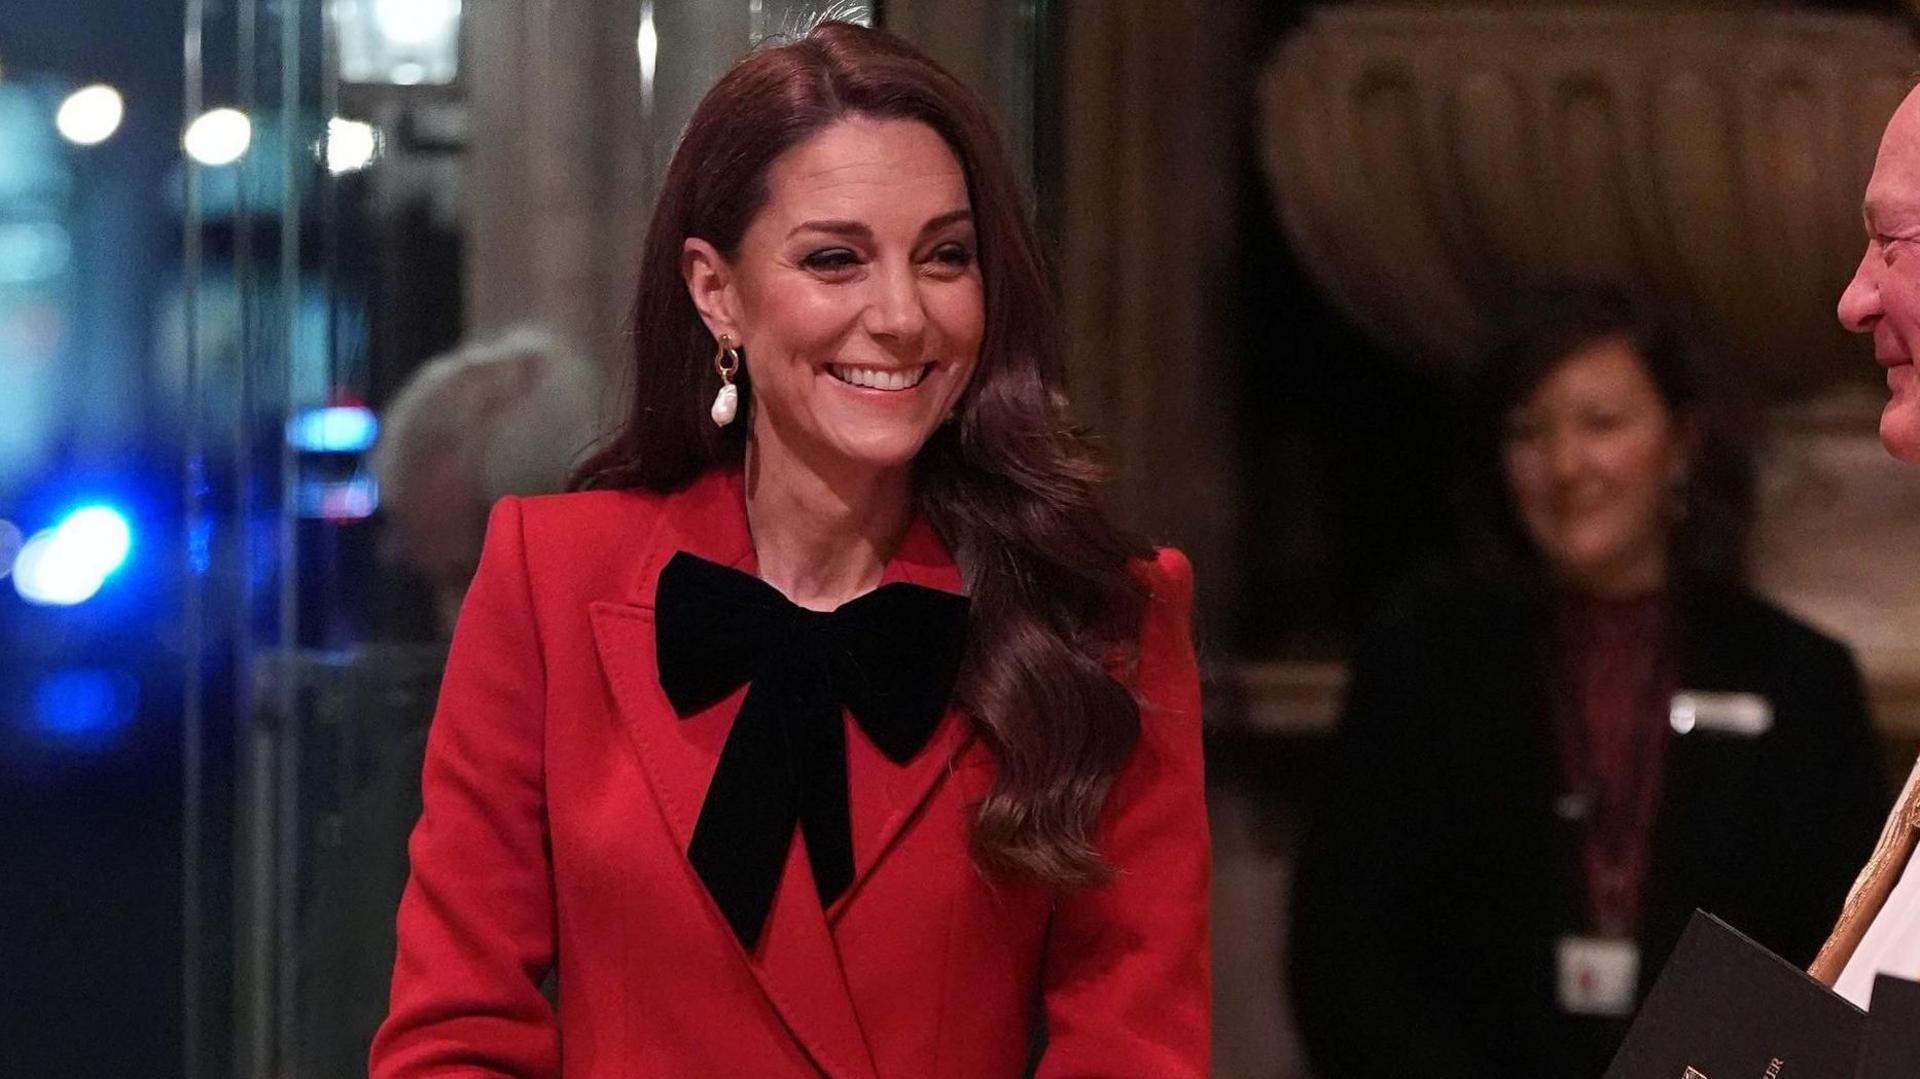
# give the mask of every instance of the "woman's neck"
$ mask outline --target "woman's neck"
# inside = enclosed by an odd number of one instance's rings
[[[746,474],[746,511],[760,576],[794,603],[813,610],[830,610],[878,586],[885,566],[911,522],[909,469],[817,468],[789,453],[761,451],[757,441],[749,443]]]
[[[1563,582],[1575,592],[1590,600],[1603,603],[1628,602],[1658,594],[1667,588],[1669,573],[1668,559],[1664,546],[1640,552],[1635,556],[1584,574],[1563,575]]]

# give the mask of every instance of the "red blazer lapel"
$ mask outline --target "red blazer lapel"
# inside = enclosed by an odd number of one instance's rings
[[[834,923],[859,894],[863,883],[879,869],[907,826],[913,821],[974,736],[970,722],[958,708],[950,708],[929,743],[906,765],[896,765],[855,729],[848,738],[851,809],[855,852],[855,877],[852,885],[827,914]],[[965,592],[962,575],[940,537],[923,517],[914,522],[884,572],[882,583],[904,582],[956,593]]]
[[[698,901],[742,962],[746,963],[795,1037],[830,1075],[872,1079],[874,1068],[829,925],[859,896],[863,882],[875,873],[974,736],[964,714],[951,708],[928,745],[903,767],[890,761],[850,721],[848,766],[855,855],[855,881],[829,912],[821,912],[798,835],[756,956],[746,954],[688,863],[685,874]],[[678,550],[751,572],[756,568],[738,472],[708,474],[667,501],[654,540],[637,557],[638,567],[621,600],[594,603],[590,610],[597,650],[612,699],[676,846],[684,860],[714,771],[746,688],[691,718],[676,715],[659,683],[653,607],[658,574]],[[882,583],[902,581],[955,592],[964,591],[959,569],[929,523],[917,519],[886,569]]]
[[[638,757],[663,819],[684,862],[707,790],[746,688],[691,718],[678,717],[660,686],[656,658],[654,595],[658,574],[675,552],[683,550],[719,563],[751,570],[754,564],[737,475],[716,473],[704,477],[663,506],[664,519],[622,601],[594,603],[590,609],[596,647],[616,710]],[[691,902],[701,905],[732,956],[747,965],[786,1026],[823,1072],[846,1079],[875,1079],[875,1070],[825,919],[820,911],[804,857],[791,856],[757,955],[747,955],[689,863],[683,865]]]
[[[849,1079],[874,1079],[874,1066],[803,857],[792,854],[757,954],[747,954],[686,858],[707,788],[745,689],[692,718],[677,717],[659,685],[655,656],[655,623],[651,604],[602,602],[591,607],[597,648],[614,702],[683,863],[683,877],[688,883],[688,902],[699,904],[724,942],[725,952],[747,965],[787,1027],[824,1073]]]
[[[752,550],[735,474],[710,473],[667,500],[653,541],[637,557],[637,569],[620,601],[593,603],[589,609],[601,664],[622,723],[631,738],[664,817],[683,856],[689,847],[704,797],[745,690],[738,691],[701,714],[683,719],[676,715],[660,684],[656,654],[654,598],[658,575],[675,552],[683,550],[724,565],[743,567],[751,562]]]

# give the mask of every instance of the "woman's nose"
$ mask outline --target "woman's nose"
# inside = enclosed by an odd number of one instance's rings
[[[1548,449],[1548,459],[1551,472],[1555,479],[1564,481],[1573,478],[1580,472],[1585,460],[1584,448],[1579,436],[1563,433],[1552,437]]]
[[[910,265],[888,270],[876,276],[867,315],[867,329],[876,338],[890,338],[908,345],[917,345],[924,331],[927,319],[918,277]]]

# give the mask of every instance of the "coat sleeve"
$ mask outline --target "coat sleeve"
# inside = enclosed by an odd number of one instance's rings
[[[423,812],[410,840],[411,873],[398,913],[398,944],[388,1017],[374,1040],[370,1061],[371,1079],[423,1079],[427,1077],[558,1077],[559,1039],[555,1012],[540,989],[555,955],[555,910],[546,820],[543,759],[544,665],[535,624],[518,502],[507,498],[492,513],[479,566],[461,611],[428,740],[422,782]]]
[[[1189,627],[1192,586],[1190,565],[1181,553],[1165,548],[1147,573],[1153,593],[1142,631],[1135,689],[1141,706],[1141,739],[1111,789],[1095,838],[1116,872],[1112,880],[1066,895],[1057,905],[1049,932],[1043,986],[1048,1042],[1037,1071],[1039,1079],[1083,1077],[1175,1079],[1208,1075],[1210,1043],[1209,906],[1210,849],[1204,791],[1199,680]]]

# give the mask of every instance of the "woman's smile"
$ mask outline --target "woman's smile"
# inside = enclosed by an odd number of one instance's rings
[[[890,394],[900,393],[914,389],[921,385],[934,365],[930,363],[906,367],[877,367],[835,364],[828,365],[827,371],[833,378],[847,386]]]

